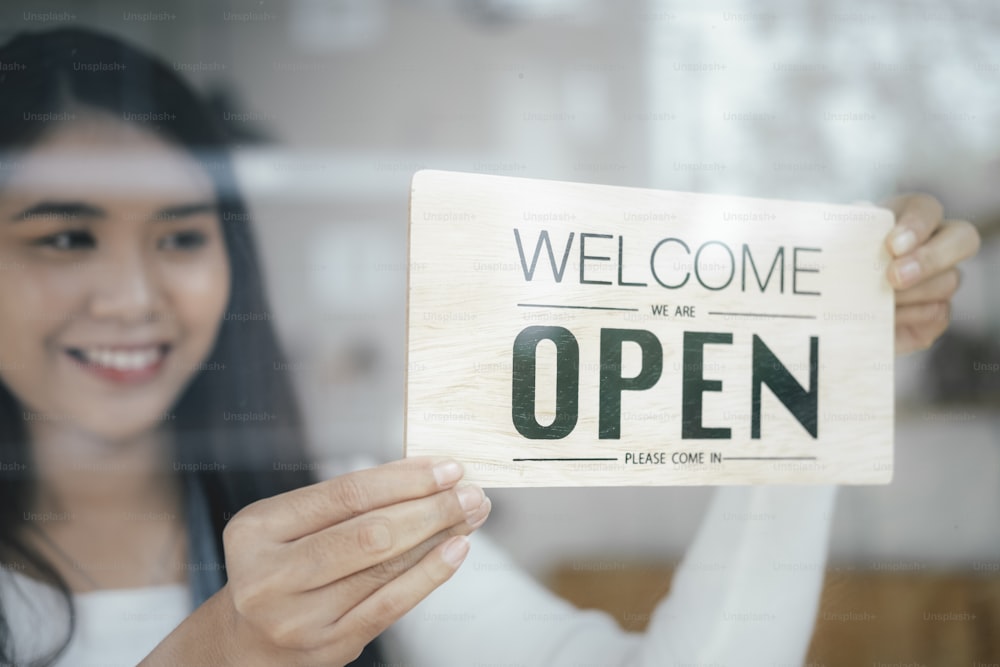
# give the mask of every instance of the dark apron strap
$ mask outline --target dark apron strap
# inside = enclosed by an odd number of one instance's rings
[[[200,483],[194,475],[185,475],[185,490],[188,536],[188,563],[189,585],[192,598],[192,611],[199,606],[221,588],[224,582],[223,571],[224,561],[216,552],[214,535],[209,514],[208,504]]]

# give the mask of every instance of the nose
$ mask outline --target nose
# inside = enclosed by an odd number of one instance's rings
[[[90,314],[97,319],[114,319],[126,323],[134,323],[154,321],[161,315],[163,294],[154,265],[139,249],[123,249],[105,254],[97,270],[100,275],[90,302]]]

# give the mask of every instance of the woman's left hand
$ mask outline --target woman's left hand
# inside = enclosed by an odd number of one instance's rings
[[[898,355],[928,348],[947,328],[950,318],[950,300],[961,282],[957,264],[974,255],[980,247],[980,237],[976,228],[968,221],[944,219],[942,205],[934,197],[924,194],[908,194],[891,199],[886,205],[896,213],[896,223],[885,241],[892,258],[888,267],[888,280],[895,290],[895,348]]]

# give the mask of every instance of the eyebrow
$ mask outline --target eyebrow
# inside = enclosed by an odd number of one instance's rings
[[[106,217],[106,212],[102,209],[93,205],[82,202],[62,202],[44,201],[26,208],[11,218],[14,223],[41,217],[50,217],[70,219],[84,218],[89,219],[98,219]],[[205,201],[188,203],[162,208],[153,215],[151,219],[155,221],[160,221],[184,218],[206,213],[215,213],[218,209],[217,203]]]
[[[20,222],[39,217],[84,218],[92,219],[105,217],[105,211],[92,205],[81,202],[60,202],[44,201],[26,208],[11,218],[13,222]]]
[[[216,213],[218,209],[216,202],[194,202],[179,205],[166,207],[158,211],[152,218],[155,221],[169,220],[173,219],[191,217],[197,215],[208,213]]]

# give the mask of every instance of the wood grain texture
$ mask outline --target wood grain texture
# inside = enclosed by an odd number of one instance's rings
[[[406,455],[448,455],[465,462],[468,479],[489,487],[518,486],[888,483],[892,473],[894,295],[884,275],[888,257],[883,241],[894,220],[890,211],[874,208],[698,194],[437,171],[420,171],[413,178],[410,210],[406,396],[404,438]],[[529,386],[535,386],[534,410],[518,410]],[[809,396],[815,396],[815,438],[808,420]],[[540,343],[523,345],[515,357],[515,341],[533,336]],[[701,397],[700,425],[728,438],[695,429]],[[753,413],[759,414],[759,437],[753,437]],[[816,387],[811,382],[814,338]],[[761,387],[755,409],[754,385]]]
[[[927,667],[992,667],[1000,663],[1000,576],[990,572],[923,570],[915,572],[871,571],[840,568],[828,568],[812,640],[804,667],[850,667],[880,665],[921,665]],[[545,580],[551,590],[581,608],[602,610],[610,614],[624,630],[645,632],[655,607],[668,592],[676,564],[598,560],[573,562],[553,571]]]

